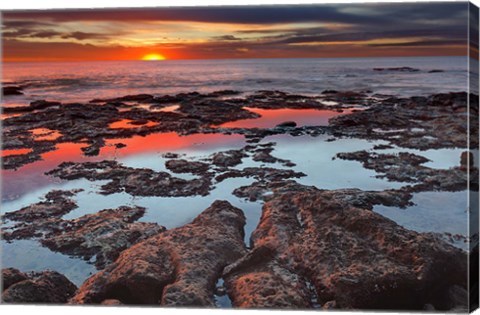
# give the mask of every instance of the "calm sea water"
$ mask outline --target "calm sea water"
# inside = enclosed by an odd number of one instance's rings
[[[157,95],[196,91],[207,92],[223,89],[234,89],[247,92],[265,89],[275,89],[294,93],[317,94],[326,89],[349,90],[371,90],[376,93],[380,93],[407,96],[467,90],[467,57],[404,57],[398,58],[312,59],[277,59],[156,61],[89,62],[55,63],[5,63],[3,70],[2,82],[13,82],[26,86],[26,96],[11,97],[4,101],[4,105],[23,104],[35,99],[45,99],[66,102],[88,101],[94,98],[116,97],[131,94],[147,93]],[[372,70],[378,67],[405,67],[421,69],[417,72],[381,72]],[[437,69],[445,71],[440,73],[428,73]]]

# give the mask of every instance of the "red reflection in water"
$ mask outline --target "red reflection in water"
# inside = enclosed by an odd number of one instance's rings
[[[109,125],[109,128],[114,129],[126,129],[144,127],[150,127],[158,125],[158,123],[156,122],[148,121],[147,123],[143,124],[131,124],[135,121],[127,119],[122,119],[122,120],[114,122]]]
[[[14,155],[19,155],[26,154],[32,152],[32,150],[30,149],[12,149],[8,150],[1,150],[0,156],[3,157]]]
[[[86,157],[80,149],[89,145],[87,144],[69,143],[57,144],[57,150],[42,154],[42,160],[31,164],[26,165],[17,170],[1,170],[2,189],[2,198],[7,199],[15,198],[28,192],[46,185],[52,182],[52,178],[46,176],[44,173],[56,167],[61,163],[67,161],[79,162],[84,161],[95,161],[108,159],[114,156],[127,156],[150,152],[157,152],[162,153],[190,148],[201,147],[218,147],[229,144],[243,141],[243,136],[239,135],[207,134],[198,134],[186,136],[180,136],[174,132],[169,133],[153,134],[143,137],[139,136],[123,139],[112,139],[106,140],[106,146],[102,148],[99,156],[93,157]],[[128,146],[117,150],[114,144],[122,143]]]
[[[34,135],[35,139],[35,140],[42,141],[46,140],[50,141],[54,141],[62,135],[59,131],[46,128],[37,128],[35,129],[31,129],[30,132]]]
[[[41,187],[53,181],[43,173],[54,168],[64,161],[80,161],[84,159],[81,148],[86,146],[86,144],[66,143],[56,145],[57,150],[42,154],[42,160],[24,166],[17,170],[1,170],[2,190],[2,198],[10,199],[23,194],[34,189]]]
[[[101,149],[101,154],[112,154],[115,150],[114,144],[119,143],[127,144],[127,147],[120,149],[121,155],[130,155],[139,153],[154,152],[166,152],[189,148],[193,148],[200,145],[211,146],[220,146],[223,144],[241,141],[244,137],[240,135],[206,134],[196,134],[185,136],[180,136],[174,132],[169,133],[151,134],[144,137],[138,136],[122,139],[112,139],[106,140],[107,146]]]
[[[300,109],[269,109],[247,108],[246,109],[262,116],[260,118],[239,120],[234,122],[229,122],[221,125],[218,127],[229,128],[272,128],[281,123],[287,121],[295,121],[298,126],[323,126],[328,125],[328,120],[333,117],[344,114],[349,114],[352,110],[345,110],[341,113],[331,110]]]

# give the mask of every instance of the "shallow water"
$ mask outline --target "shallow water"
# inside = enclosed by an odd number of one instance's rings
[[[95,266],[81,259],[75,258],[71,258],[62,254],[53,252],[46,248],[41,246],[38,242],[31,240],[18,240],[12,243],[8,243],[2,240],[0,241],[2,253],[2,268],[14,267],[24,272],[35,271],[43,271],[47,269],[57,271],[65,275],[71,281],[78,286],[82,284],[89,276],[97,272]]]
[[[253,183],[254,178],[229,178],[220,183],[206,196],[184,197],[135,197],[123,192],[105,196],[99,193],[100,187],[109,181],[90,181],[84,179],[63,181],[45,176],[45,172],[54,168],[64,161],[94,161],[106,159],[114,159],[127,166],[169,172],[164,165],[167,160],[163,155],[168,152],[176,153],[189,160],[201,160],[216,152],[241,148],[247,144],[243,135],[201,134],[182,136],[171,132],[121,139],[109,139],[98,157],[84,157],[81,150],[86,144],[71,143],[57,144],[57,150],[42,155],[43,160],[25,166],[16,171],[2,171],[2,205],[0,213],[10,212],[43,200],[45,194],[54,189],[68,190],[79,188],[85,189],[72,198],[78,203],[78,208],[65,215],[62,219],[72,219],[106,209],[122,206],[141,206],[146,208],[146,212],[139,222],[155,222],[170,229],[187,224],[216,200],[226,200],[243,211],[246,217],[245,242],[248,247],[250,236],[260,220],[262,203],[246,201],[233,195],[233,189]],[[335,158],[337,153],[365,150],[380,153],[390,153],[409,152],[423,156],[431,160],[425,166],[442,169],[458,166],[462,149],[445,149],[421,151],[396,147],[386,150],[373,150],[374,146],[384,144],[388,142],[345,138],[330,141],[331,135],[321,135],[317,137],[305,136],[275,135],[264,138],[261,143],[276,142],[272,156],[291,161],[296,164],[292,169],[299,172],[304,172],[306,176],[294,180],[305,185],[312,185],[321,189],[359,188],[363,190],[397,189],[407,184],[377,178],[375,171],[364,169],[358,161],[348,161]],[[467,192],[427,192],[415,194],[413,202],[417,205],[405,209],[377,206],[373,210],[407,228],[422,232],[435,232],[468,235]],[[80,284],[95,270],[94,266],[80,259],[52,252],[33,240],[8,243],[1,241],[3,251],[2,262],[3,267],[15,267],[25,271],[50,268],[63,273],[75,283]],[[243,120],[225,124],[221,127],[246,127],[269,128],[288,120],[294,120],[299,126],[310,125],[327,125],[329,118],[346,113],[324,110],[266,110],[249,107],[263,117],[255,119]],[[279,163],[269,163],[255,162],[251,156],[243,159],[243,163],[234,168],[241,169],[248,167],[273,167],[282,169],[287,168]],[[216,304],[221,307],[229,307],[230,303],[227,296],[216,296]],[[112,124],[113,128],[133,128],[131,121],[119,121]],[[48,130],[31,130],[38,137],[57,136]],[[196,176],[192,174],[171,174],[177,177],[190,180]],[[178,109],[178,104],[163,109],[170,112]],[[465,243],[459,242],[454,245],[465,249]],[[118,143],[128,145],[123,148],[115,148]],[[7,150],[2,154],[11,154]],[[478,164],[478,155],[474,162]]]
[[[374,211],[394,221],[400,225],[408,229],[420,232],[428,232],[458,234],[464,236],[468,236],[468,212],[467,191],[462,191],[458,192],[422,192],[414,194],[412,201],[415,205],[405,209],[401,209],[394,207],[388,207],[379,205],[374,207]],[[468,249],[468,243],[462,242],[458,242],[453,245],[464,249]]]

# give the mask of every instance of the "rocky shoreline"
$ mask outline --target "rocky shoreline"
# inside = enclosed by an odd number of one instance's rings
[[[84,179],[91,182],[102,181],[98,193],[106,196],[121,193],[142,197],[199,197],[209,195],[215,187],[227,179],[244,178],[253,179],[253,183],[235,188],[231,193],[238,198],[263,203],[261,218],[247,246],[244,242],[245,211],[226,201],[216,200],[190,223],[170,230],[157,223],[137,222],[145,213],[144,207],[128,206],[102,210],[73,219],[63,219],[64,215],[78,208],[74,198],[81,190],[54,190],[45,195],[45,200],[4,214],[1,232],[4,241],[33,240],[54,251],[83,259],[95,265],[99,271],[78,288],[55,271],[27,274],[11,268],[3,270],[3,301],[7,303],[55,303],[116,305],[215,306],[215,292],[225,290],[234,307],[257,308],[282,308],[444,310],[464,311],[468,309],[467,274],[467,253],[453,246],[434,233],[422,233],[411,231],[372,211],[375,204],[403,208],[411,206],[413,193],[429,191],[478,191],[478,170],[472,163],[474,157],[468,148],[478,150],[478,128],[468,129],[467,114],[478,117],[478,96],[462,93],[439,94],[428,97],[401,98],[364,91],[359,92],[326,90],[317,96],[304,96],[275,91],[261,91],[248,95],[236,91],[227,90],[204,94],[195,92],[160,96],[144,94],[108,99],[97,99],[85,104],[64,104],[46,101],[36,101],[27,106],[4,108],[4,114],[15,114],[3,120],[3,151],[28,150],[28,153],[13,153],[2,158],[4,170],[15,170],[40,160],[44,153],[57,150],[60,143],[82,144],[84,157],[98,159],[79,162],[66,161],[49,170],[46,175],[66,181]],[[375,146],[374,151],[341,152],[331,158],[355,162],[386,180],[406,184],[400,188],[377,191],[354,189],[323,189],[298,183],[307,174],[295,170],[295,162],[275,156],[276,142],[261,142],[271,135],[311,136],[328,135],[327,142],[344,138],[382,140],[385,144]],[[246,139],[244,147],[220,151],[198,158],[186,158],[172,152],[164,154],[165,171],[127,166],[116,160],[105,160],[98,156],[109,141],[116,141],[117,150],[124,149],[123,139],[173,131],[179,135],[206,134],[241,135]],[[312,109],[338,111],[339,115],[330,119],[328,126],[299,126],[293,121],[286,121],[271,128],[223,128],[222,124],[238,120],[259,118],[249,108],[272,109]],[[395,147],[421,150],[448,148],[463,149],[457,166],[447,169],[432,168],[425,165],[429,160],[421,155],[404,152],[394,154],[381,152]],[[112,128],[110,124],[126,120],[129,128]],[[259,167],[241,165],[249,159],[263,165]],[[412,71],[416,69],[394,68],[374,71]],[[172,104],[179,104],[175,111],[161,111]],[[47,137],[38,137],[36,129],[46,130]],[[220,278],[224,280],[224,288],[215,287]],[[347,115],[340,115],[346,108],[352,111]]]

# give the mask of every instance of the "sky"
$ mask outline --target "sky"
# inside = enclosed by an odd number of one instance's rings
[[[384,3],[265,6],[162,8],[57,10],[2,11],[2,45],[4,61],[73,61],[98,60],[183,59],[266,58],[373,57],[402,56],[432,56],[465,55],[467,51],[468,21],[468,2],[442,2],[432,3],[422,2],[418,3]]]

